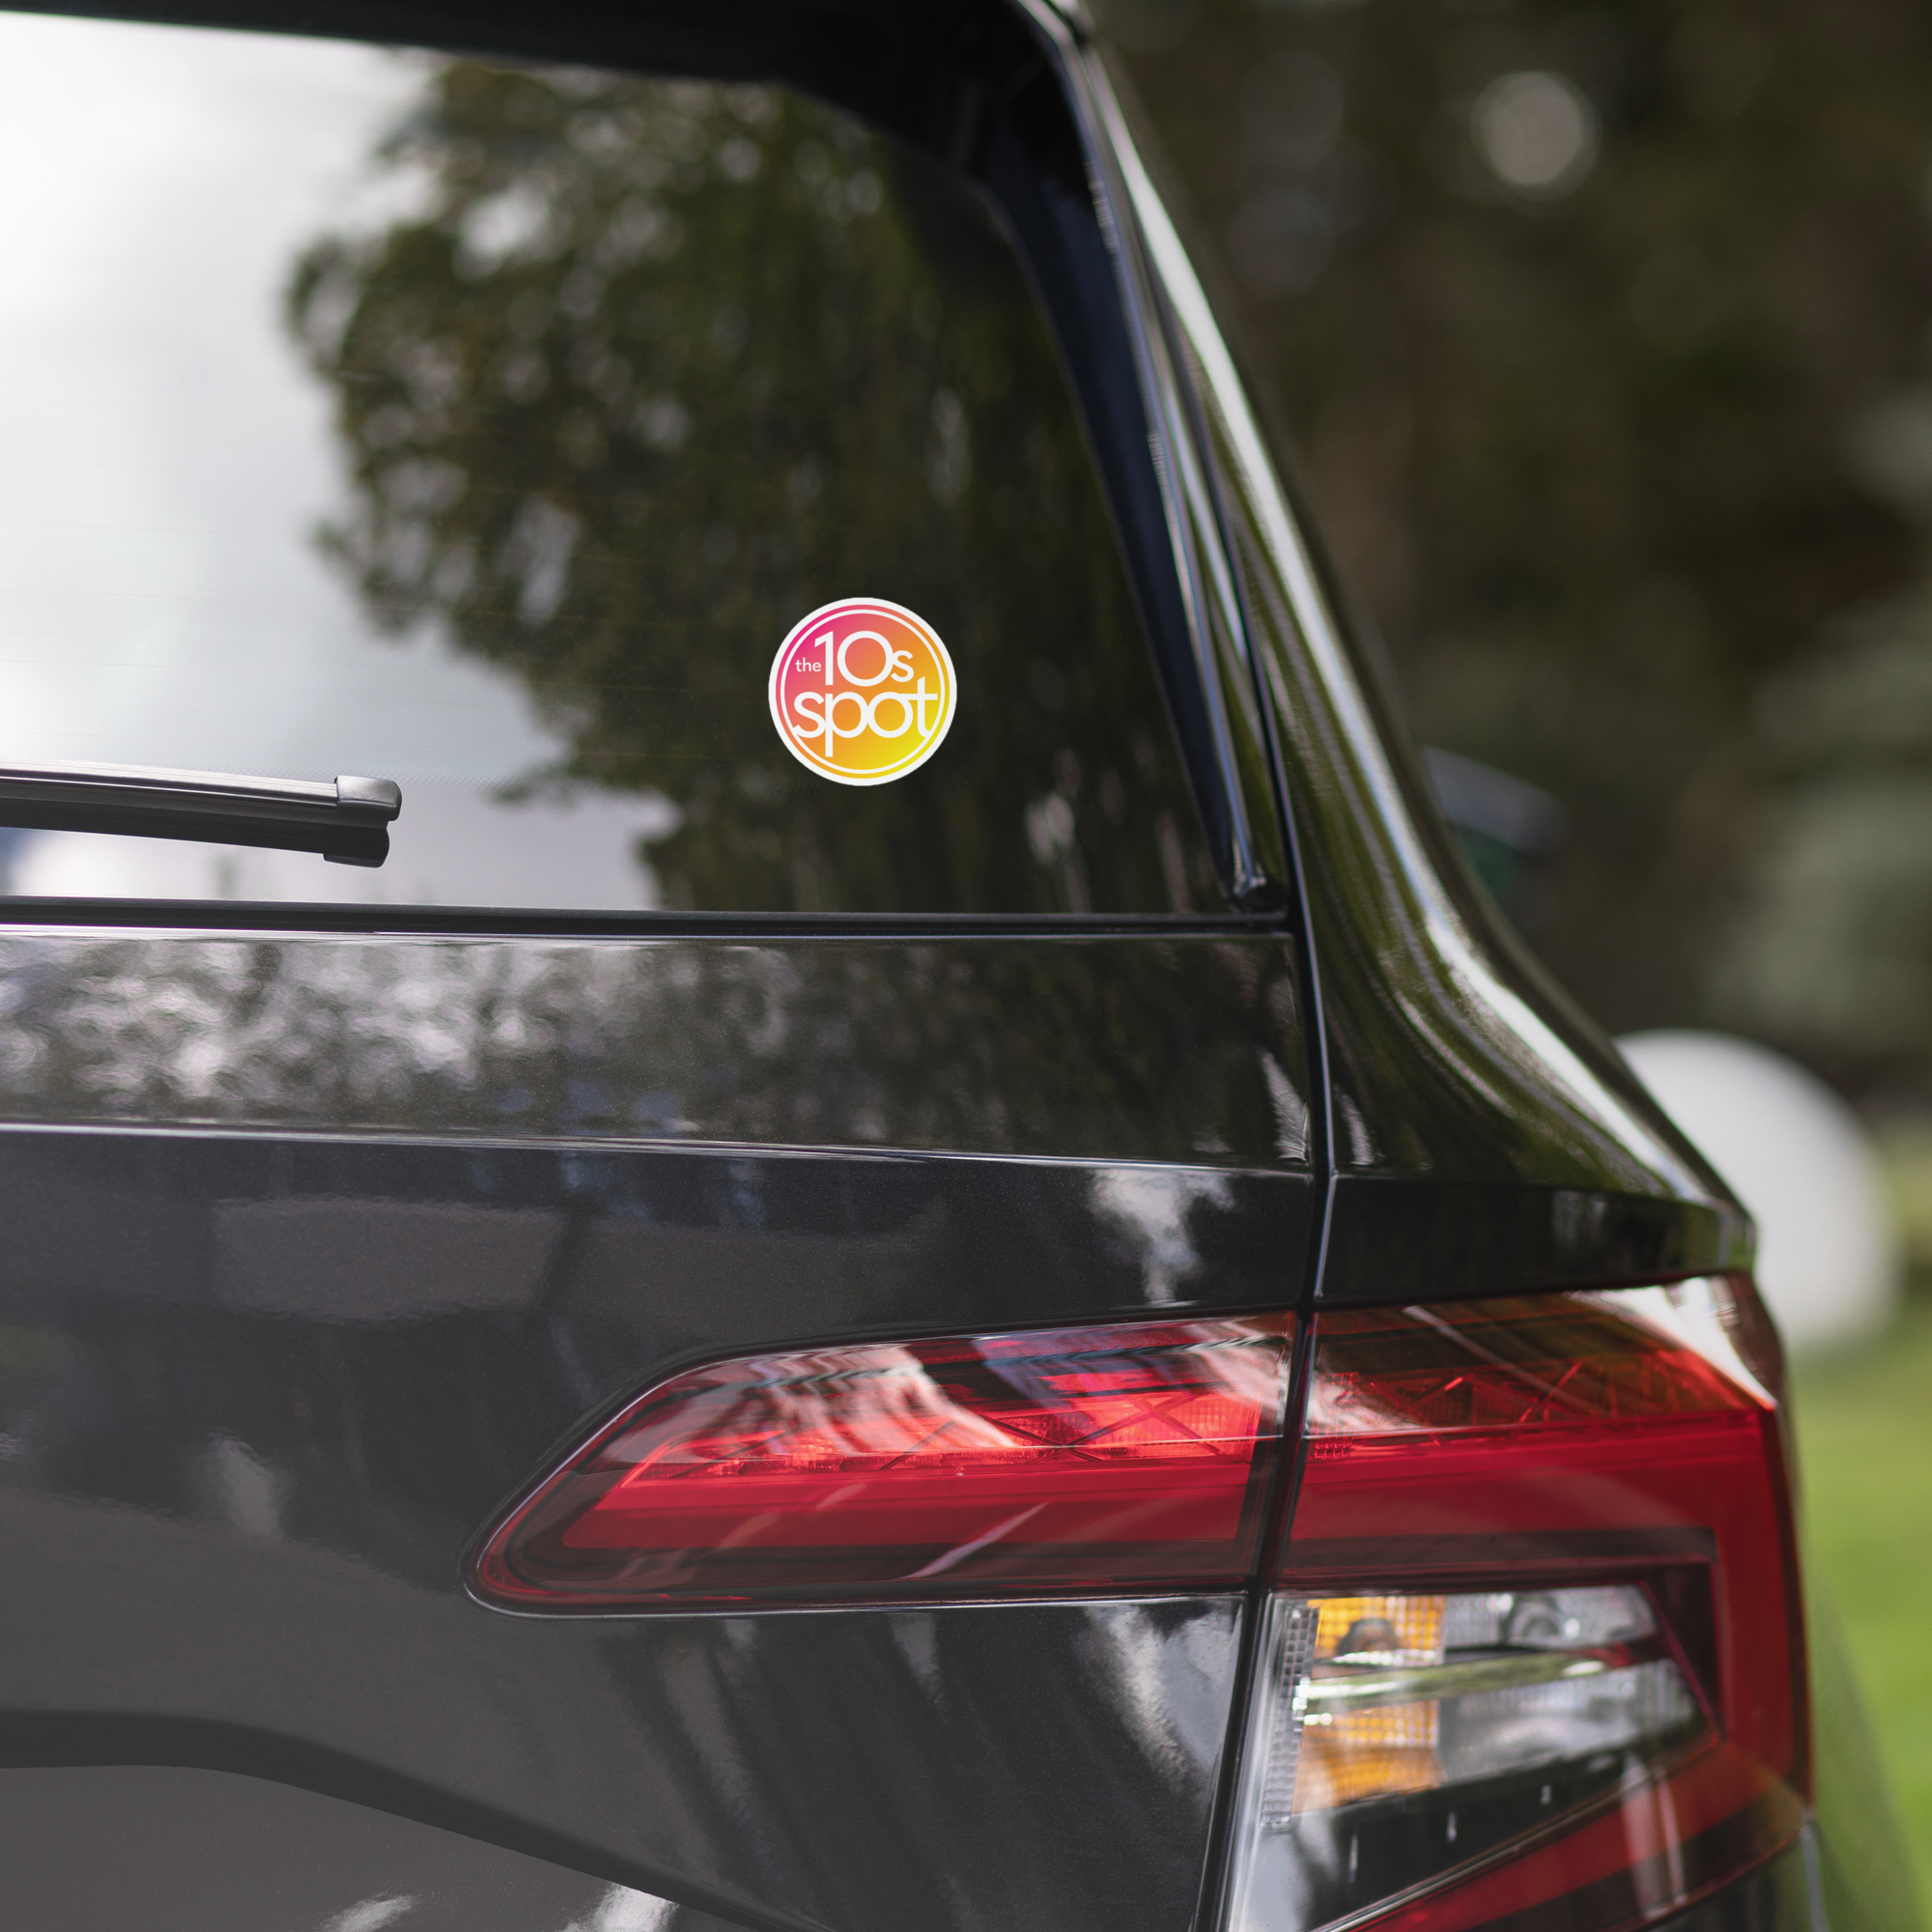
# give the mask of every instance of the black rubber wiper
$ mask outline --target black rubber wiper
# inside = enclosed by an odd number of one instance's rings
[[[388,826],[401,812],[401,788],[391,781],[342,775],[330,782],[275,780],[227,774],[103,764],[51,762],[0,765],[0,826],[116,834],[315,852],[334,863],[379,867],[389,855]]]

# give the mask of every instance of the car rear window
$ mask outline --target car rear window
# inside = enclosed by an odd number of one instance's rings
[[[1166,912],[1219,900],[1113,532],[1055,351],[1010,247],[979,199],[951,174],[793,92],[532,68],[261,35],[0,14],[0,154],[22,192],[0,202],[0,762],[82,759],[317,780],[349,774],[398,780],[405,799],[387,864],[366,872],[298,854],[53,831],[0,830],[1,883],[11,895],[317,900],[606,909]],[[836,782],[780,738],[769,689],[780,644],[813,611],[852,598],[903,607],[943,641],[954,685],[950,728],[918,768],[881,784]],[[910,709],[859,696],[835,715],[891,735]],[[876,623],[845,660],[859,683],[888,678]]]

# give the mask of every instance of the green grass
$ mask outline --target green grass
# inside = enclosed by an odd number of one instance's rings
[[[1914,1295],[1896,1326],[1879,1343],[1798,1362],[1793,1377],[1799,1446],[1802,1524],[1809,1562],[1836,1606],[1915,1859],[1921,1898],[1932,1899],[1932,1296]]]

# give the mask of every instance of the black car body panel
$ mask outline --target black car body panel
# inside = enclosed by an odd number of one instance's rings
[[[90,1768],[33,1774],[0,1772],[9,1894],[26,1922],[95,1926],[139,1922],[156,1932],[254,1932],[262,1923],[319,1923],[341,1896],[407,1901],[424,1932],[523,1932],[534,1925],[592,1924],[610,1893],[581,1873],[469,1837],[417,1825],[405,1816],[318,1797],[294,1786],[214,1773],[129,1768]],[[1801,1848],[1707,1902],[1662,1923],[1664,1932],[1758,1932],[1819,1921],[1816,1861]],[[730,1932],[733,1922],[688,1907],[604,1921],[625,1932]],[[76,1818],[113,1815],[126,1858],[102,1864]],[[1122,1917],[1139,1923],[1144,1901],[1127,1899]]]
[[[536,1141],[831,1149],[1193,1165],[1309,1175],[1311,1091],[1293,943],[1280,933],[1203,930],[1173,922],[1130,932],[990,930],[964,923],[923,933],[581,940],[455,934],[15,934],[6,939],[7,1119],[22,1124]]]
[[[895,1925],[950,1894],[964,1923],[1106,1925],[1136,1900],[1179,1924],[1190,1910],[1235,1672],[1233,1600],[554,1626],[478,1612],[460,1586],[463,1548],[499,1499],[594,1414],[691,1361],[801,1338],[1074,1323],[1142,1312],[1292,1303],[1304,1289],[1314,1217],[1292,956],[1278,938],[720,942],[47,936],[14,939],[16,1121],[6,1144],[4,1300],[15,1349],[4,1427],[20,1443],[5,1538],[41,1585],[14,1601],[11,1755],[240,1770],[392,1807],[653,1891],[726,1904],[753,1922]],[[1128,1695],[1122,1687],[1142,1672],[1176,1684],[1185,1733]],[[991,1838],[966,1861],[938,1821],[971,1811]]]

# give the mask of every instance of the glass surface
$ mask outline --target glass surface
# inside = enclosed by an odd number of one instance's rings
[[[405,797],[387,867],[366,874],[300,855],[73,833],[0,831],[0,885],[14,894],[216,896],[612,908],[1163,912],[1215,904],[1211,876],[1096,480],[1050,342],[1009,247],[976,198],[938,169],[790,93],[488,65],[316,41],[0,14],[0,160],[25,191],[0,206],[0,760],[87,759],[320,780],[345,772],[398,780]],[[873,790],[838,785],[804,769],[776,735],[766,684],[785,633],[822,604],[857,596],[904,604],[938,631],[957,669],[957,716],[929,764]]]
[[[512,1512],[487,1541],[469,1576],[484,1600],[521,1610],[637,1610],[752,1602],[781,1605],[871,1597],[931,1602],[964,1594],[1234,1584],[1253,1568],[1260,1534],[1259,1509],[1280,1424],[1291,1317],[1275,1315],[821,1349],[729,1361],[682,1375],[641,1396]]]

